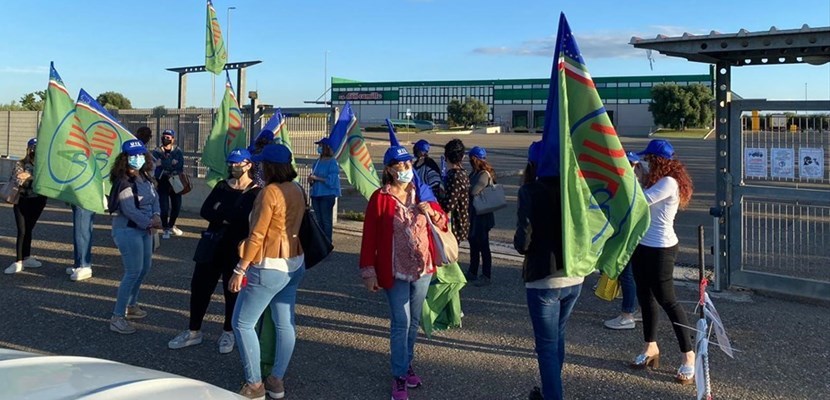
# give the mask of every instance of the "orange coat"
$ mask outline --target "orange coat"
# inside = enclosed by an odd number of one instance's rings
[[[264,258],[278,258],[287,259],[303,254],[303,250],[299,239],[299,232],[305,210],[305,199],[301,188],[294,182],[277,183],[266,185],[256,198],[250,218],[250,233],[247,239],[239,244],[240,259],[255,264],[262,262]]]

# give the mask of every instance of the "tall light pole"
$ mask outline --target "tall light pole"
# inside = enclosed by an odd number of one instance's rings
[[[328,54],[331,52],[328,50],[325,51],[324,60],[324,90],[323,94],[325,97],[325,94],[328,88],[327,71],[327,62]]]
[[[807,85],[808,85],[806,81],[805,84],[805,101],[808,100],[807,91]]]
[[[226,49],[226,53],[228,54],[228,60],[230,60],[229,55],[230,29],[231,31],[231,21],[230,17],[231,11],[236,9],[236,7],[228,7],[227,10],[227,28],[225,45]]]

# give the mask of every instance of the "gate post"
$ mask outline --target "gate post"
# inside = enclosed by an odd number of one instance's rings
[[[715,107],[716,157],[716,205],[709,211],[713,216],[719,218],[718,237],[713,238],[718,244],[714,247],[719,250],[719,254],[714,254],[715,264],[720,270],[714,271],[717,277],[715,290],[723,290],[729,287],[729,270],[735,266],[729,264],[729,244],[731,240],[730,233],[730,208],[732,204],[731,190],[734,171],[731,170],[731,160],[733,156],[730,146],[730,120],[731,82],[731,68],[728,62],[720,62],[716,64],[715,77],[715,97],[716,103]]]

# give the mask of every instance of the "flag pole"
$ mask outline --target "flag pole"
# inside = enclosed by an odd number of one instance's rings
[[[211,74],[212,80],[212,103],[212,107],[210,108],[214,109],[216,108],[215,105],[215,74]]]

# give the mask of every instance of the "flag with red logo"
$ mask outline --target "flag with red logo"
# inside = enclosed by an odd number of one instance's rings
[[[543,156],[539,164],[538,176],[560,176],[562,198],[563,265],[568,276],[585,276],[598,269],[615,279],[628,262],[636,246],[648,228],[650,221],[648,204],[614,128],[601,100],[563,13],[560,17],[546,111],[543,138]]]
[[[351,109],[351,105],[348,101],[343,108],[338,119],[333,128],[329,138],[336,158],[349,183],[353,185],[365,198],[369,199],[373,192],[381,186],[379,180],[356,117]]]
[[[218,20],[216,16],[216,12],[210,0],[207,0],[206,28],[205,69],[219,75],[224,68],[227,61],[227,52]]]
[[[246,148],[247,142],[246,134],[244,129],[242,115],[229,77],[226,72],[225,94],[218,110],[214,117],[213,125],[202,152],[202,162],[208,169],[205,182],[211,187],[228,176],[227,156],[235,148]]]

